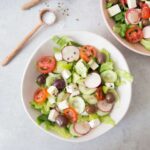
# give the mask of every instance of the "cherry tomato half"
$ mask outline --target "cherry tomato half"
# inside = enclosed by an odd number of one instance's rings
[[[141,13],[143,19],[149,19],[150,17],[150,9],[148,5],[143,5]]]
[[[102,88],[103,87],[98,87],[100,88],[97,88],[96,92],[96,96],[97,100],[104,100],[105,98]]]
[[[45,56],[41,58],[40,58],[38,62],[37,63],[37,67],[39,72],[45,74],[49,73],[50,72],[54,71],[54,70],[56,66],[56,61],[54,57],[50,56]]]
[[[41,88],[43,89],[40,88],[36,90],[34,94],[34,101],[39,104],[41,104],[45,102],[48,96],[47,89]]]
[[[81,47],[80,50],[80,56],[84,61],[89,62],[91,59],[96,57],[96,48],[92,46],[88,45]]]
[[[67,118],[68,118],[70,122],[75,123],[77,120],[77,112],[72,108],[70,107],[64,110],[64,114],[66,117]]]
[[[126,38],[129,42],[134,43],[136,43],[140,41],[143,37],[143,33],[141,29],[141,28],[138,27],[138,26],[134,26],[130,28],[126,31]]]

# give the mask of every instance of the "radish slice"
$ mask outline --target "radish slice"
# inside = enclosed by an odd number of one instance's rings
[[[138,24],[141,18],[140,13],[140,11],[136,9],[129,9],[126,13],[125,15],[126,19],[129,24]]]
[[[143,28],[143,34],[144,38],[150,38],[150,25]]]
[[[98,87],[101,83],[101,78],[99,74],[94,72],[94,73],[89,74],[86,78],[85,81],[85,83],[86,87],[90,88],[94,88]]]
[[[105,100],[101,100],[103,101],[99,101],[97,105],[98,109],[102,111],[103,112],[110,112],[112,110],[113,106],[113,104],[111,103],[107,103],[107,101]]]
[[[79,49],[77,47],[73,46],[69,46],[65,47],[62,51],[62,55],[64,60],[68,62],[70,62],[77,61],[79,58]]]
[[[75,123],[74,125],[74,129],[77,134],[84,135],[88,133],[91,129],[89,123],[87,122],[84,122],[80,123]]]

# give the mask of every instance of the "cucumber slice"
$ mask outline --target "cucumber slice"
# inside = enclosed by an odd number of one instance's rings
[[[97,100],[95,96],[93,95],[83,95],[84,100],[88,103],[92,105],[96,104],[97,102]]]
[[[85,103],[83,99],[81,97],[77,96],[75,97],[73,97],[69,99],[69,102],[72,107],[80,114],[84,111],[85,107]]]
[[[113,70],[108,70],[106,71],[105,71],[101,73],[101,77],[104,82],[113,83],[117,80],[117,76],[116,72],[112,71]]]
[[[97,115],[101,116],[105,116],[109,114],[109,112],[103,112],[99,110],[97,111]]]
[[[80,60],[76,63],[75,68],[76,72],[84,78],[87,76],[88,69],[87,68],[83,62],[84,61]]]
[[[73,83],[77,83],[81,78],[80,75],[76,74],[78,73],[73,73]]]
[[[82,136],[80,135],[79,134],[75,132],[74,127],[74,125],[72,123],[69,128],[70,134],[76,137]]]
[[[61,77],[61,75],[59,74],[49,73],[49,75],[46,79],[46,87],[48,87],[52,85],[56,79],[60,79]]]
[[[57,99],[57,103],[61,102],[66,99],[68,99],[70,94],[66,93],[63,91],[62,92],[58,94]]]
[[[72,63],[69,63],[65,61],[57,61],[56,69],[53,71],[56,73],[62,73],[63,70],[71,70],[72,68]]]
[[[82,94],[90,95],[94,93],[96,90],[96,88],[88,88],[83,84],[79,84],[79,90],[80,90]]]

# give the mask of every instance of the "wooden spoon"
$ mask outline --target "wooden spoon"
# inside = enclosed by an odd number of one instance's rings
[[[33,7],[41,2],[41,0],[32,0],[28,2],[23,5],[22,8],[24,10],[31,9],[29,8]]]
[[[1,65],[4,66],[10,62],[18,53],[23,48],[27,42],[32,36],[41,26],[45,24],[47,25],[51,25],[55,22],[56,18],[56,15],[54,14],[55,13],[47,9],[45,9],[41,11],[39,17],[40,15],[40,21],[36,26],[19,44],[6,58],[2,61]],[[51,23],[49,18],[48,17],[48,22],[46,22],[45,18],[48,13],[52,16],[52,18]]]

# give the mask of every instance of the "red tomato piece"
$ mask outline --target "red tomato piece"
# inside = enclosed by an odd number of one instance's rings
[[[132,43],[136,43],[140,41],[143,37],[143,33],[141,29],[141,28],[138,27],[138,26],[134,26],[130,28],[126,31],[126,37],[127,41],[131,42]]]
[[[75,123],[77,120],[77,112],[72,108],[70,107],[64,110],[64,115],[71,121],[69,122]]]
[[[88,45],[81,47],[80,50],[80,56],[84,61],[89,62],[91,59],[96,57],[96,48],[92,46]]]
[[[34,94],[34,101],[39,104],[41,104],[45,102],[48,96],[47,89],[41,88],[43,89],[40,88],[36,90]]]
[[[45,56],[41,58],[40,58],[37,63],[37,68],[40,73],[46,74],[50,72],[53,72],[56,66],[56,61],[54,57],[50,56]]]

